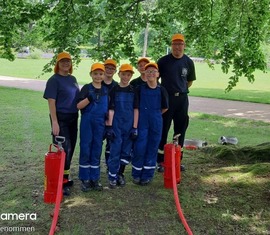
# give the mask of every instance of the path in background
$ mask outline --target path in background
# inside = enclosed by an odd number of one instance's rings
[[[265,122],[270,123],[270,104],[263,104],[247,102],[234,101],[218,99],[206,98],[189,96],[190,105],[189,112],[197,112],[215,115],[227,117],[240,118],[244,118],[256,120],[260,120]],[[16,78],[12,77],[0,76],[0,86],[13,87],[23,89],[29,89],[39,91],[44,91],[46,83],[46,80],[28,79]]]
[[[27,89],[39,91],[44,91],[45,87],[47,81],[43,80],[32,79],[16,78],[14,77],[0,76],[0,86],[12,87],[17,88],[23,89]]]
[[[259,120],[270,123],[270,104],[265,104],[246,102],[226,100],[198,97],[189,97],[190,102],[190,106],[189,111],[192,112],[197,112],[210,114],[222,116],[227,117],[231,117],[235,118],[235,117],[251,119],[255,120]]]

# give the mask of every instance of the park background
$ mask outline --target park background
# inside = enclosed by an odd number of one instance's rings
[[[61,51],[65,50],[71,53],[74,61],[80,67],[73,72],[81,85],[89,82],[89,69],[93,61],[103,61],[109,57],[116,59],[119,63],[130,61],[135,67],[138,57],[147,56],[154,61],[169,51],[171,34],[182,32],[186,38],[186,53],[202,63],[196,63],[197,80],[190,90],[190,95],[258,102],[269,103],[269,22],[270,18],[269,0],[221,1],[174,0],[127,0],[59,1],[14,0],[0,2],[0,75],[46,80],[51,76],[56,54]],[[178,187],[181,204],[185,217],[194,234],[270,234],[270,214],[269,210],[270,192],[269,136],[270,130],[269,123],[239,118],[228,118],[200,113],[190,113],[191,121],[186,138],[198,138],[208,141],[208,147],[194,151],[185,150],[185,157],[183,161],[188,170],[182,173],[182,181]],[[53,206],[43,203],[44,175],[44,156],[51,142],[47,102],[42,98],[43,92],[0,87],[1,96],[0,105],[1,113],[0,126],[1,130],[0,175],[0,213],[37,213],[37,221],[0,221],[0,227],[35,227],[35,234],[48,234],[51,223],[50,214]],[[129,167],[126,174],[128,182],[126,187],[115,190],[104,189],[103,193],[93,192],[84,195],[79,189],[78,170],[78,148],[73,160],[73,175],[75,183],[71,196],[62,202],[59,222],[60,234],[186,234],[177,214],[172,191],[164,188],[162,175],[156,174],[154,181],[149,187],[137,187],[131,183]],[[221,135],[235,135],[239,140],[238,146],[223,146],[216,142]],[[106,186],[107,180],[105,168],[102,164],[102,183]],[[210,70],[205,62],[214,62],[216,70]],[[43,59],[43,53],[54,55],[53,59]],[[42,75],[43,65],[49,73]],[[227,85],[231,91],[225,92]]]
[[[182,173],[182,181],[178,188],[180,201],[185,216],[194,234],[269,234],[269,228],[270,214],[268,208],[270,198],[269,193],[270,184],[269,179],[270,166],[269,161],[269,145],[263,145],[269,141],[270,123],[239,118],[228,118],[200,113],[190,113],[191,120],[186,138],[200,139],[208,142],[208,146],[200,150],[191,151],[185,150],[185,157],[183,161],[188,170]],[[0,107],[2,111],[1,120],[1,135],[0,140],[2,150],[0,154],[1,213],[37,212],[37,221],[0,221],[0,226],[19,227],[34,227],[34,234],[47,234],[50,227],[51,219],[49,215],[54,206],[43,203],[44,157],[51,142],[47,102],[42,98],[43,92],[0,87],[2,97]],[[154,181],[149,187],[137,187],[131,183],[130,165],[127,170],[126,175],[128,183],[126,187],[115,190],[108,190],[107,183],[106,169],[102,155],[101,176],[101,181],[105,187],[103,193],[93,192],[85,194],[80,191],[78,176],[78,142],[73,162],[72,173],[75,183],[71,197],[65,198],[61,206],[59,225],[61,234],[185,234],[184,228],[179,219],[174,202],[172,190],[164,188],[162,174],[156,174]],[[220,70],[219,64],[215,70],[210,69],[206,63],[196,63],[197,78],[190,90],[190,95],[240,100],[247,101],[269,103],[269,79],[267,73],[257,72],[255,83],[251,84],[245,80],[239,82],[231,92],[225,92],[227,77]],[[1,59],[0,75],[47,80],[52,74],[47,73],[39,77],[48,59],[26,59],[18,58],[13,62]],[[90,82],[89,71],[92,59],[84,59],[74,73],[81,85]],[[218,138],[223,135],[232,135],[238,137],[239,143],[235,146],[226,146],[218,144]],[[169,139],[173,137],[171,131]]]

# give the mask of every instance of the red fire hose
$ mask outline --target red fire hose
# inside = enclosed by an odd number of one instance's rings
[[[63,182],[64,167],[65,161],[65,153],[63,148],[61,147],[60,146],[59,151],[61,151],[60,169],[59,170],[58,183],[56,196],[54,212],[53,213],[53,218],[50,230],[49,235],[53,235],[55,233],[58,219],[60,208],[60,203],[61,205],[63,190],[62,192]]]
[[[175,151],[175,147],[174,145],[173,150],[171,153],[172,165],[172,175],[173,189],[175,202],[178,213],[179,216],[188,234],[191,235],[193,234],[184,216],[182,211],[178,194],[177,184],[176,179],[175,160],[175,156],[174,155]]]

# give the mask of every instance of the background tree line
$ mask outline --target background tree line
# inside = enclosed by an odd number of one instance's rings
[[[187,40],[187,54],[194,57],[204,57],[208,62],[214,60],[221,63],[223,72],[227,74],[229,70],[234,73],[229,79],[227,90],[231,90],[244,75],[250,82],[254,81],[253,72],[258,69],[265,71],[268,64],[270,35],[270,0],[177,0],[173,1],[165,0],[71,0],[50,1],[46,0],[0,0],[0,57],[14,60],[17,49],[27,46],[31,48],[38,48],[44,51],[52,50],[56,53],[63,50],[69,51],[73,56],[75,63],[79,63],[82,47],[91,58],[101,60],[111,57],[119,61],[122,58],[129,58],[133,64],[139,56],[148,56],[155,60],[166,53],[170,43],[171,35],[175,33],[183,33]],[[50,71],[55,58],[43,69]]]

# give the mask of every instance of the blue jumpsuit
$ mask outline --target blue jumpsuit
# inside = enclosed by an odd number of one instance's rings
[[[114,99],[113,110],[114,108],[114,114],[112,126],[115,134],[115,139],[111,143],[110,152],[110,156],[108,160],[109,175],[108,177],[110,181],[117,180],[117,175],[120,165],[120,164],[125,165],[129,164],[131,157],[131,150],[133,142],[130,138],[130,132],[133,126],[134,116],[134,104],[135,94],[133,90],[130,86],[123,88],[118,86],[114,87],[115,91],[114,96],[111,98]]]
[[[103,137],[105,129],[105,120],[108,109],[108,95],[107,88],[103,86],[101,88],[100,93],[97,93],[95,87],[91,84],[89,84],[89,93],[92,95],[93,99],[82,111],[80,127],[80,146],[79,169],[79,176],[80,180],[91,180],[96,181],[100,179],[100,161],[102,150]]]
[[[158,148],[161,137],[162,131],[162,115],[161,110],[168,105],[166,101],[162,108],[162,87],[158,85],[155,89],[149,88],[147,84],[140,86],[140,94],[139,92],[140,99],[139,112],[138,133],[138,137],[134,145],[134,154],[132,160],[132,177],[135,179],[139,179],[142,181],[152,180],[155,171]]]
[[[108,165],[108,161],[110,154],[110,142],[111,142],[110,140],[106,138],[105,153],[105,161],[106,165]],[[109,93],[110,93],[111,89],[119,83],[114,80],[111,80],[113,81],[109,84],[107,84],[103,81],[102,80],[102,85],[103,85],[107,88]]]

